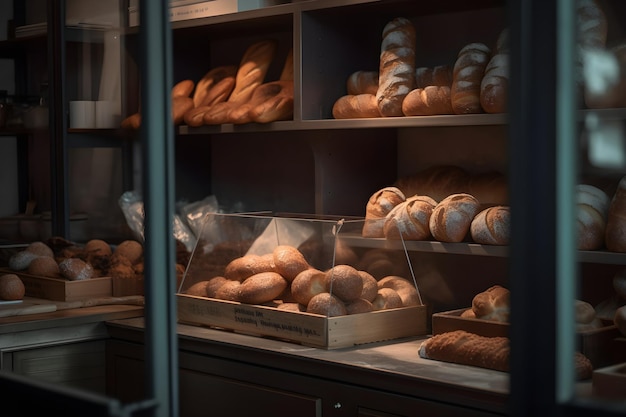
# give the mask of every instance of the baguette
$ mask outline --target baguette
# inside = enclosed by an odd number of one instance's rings
[[[450,88],[446,86],[441,86],[432,85],[422,88],[417,88],[411,91],[405,98],[402,104],[402,111],[405,116],[419,116],[436,115],[453,114],[451,99]]]
[[[379,85],[376,95],[378,105],[381,115],[386,117],[403,116],[402,109],[402,102],[406,96],[415,86],[415,59],[416,33],[412,22],[405,18],[395,18],[384,27],[381,48],[379,74]]]
[[[341,97],[334,103],[332,111],[333,117],[336,119],[361,118],[370,118],[381,117],[380,111],[377,104],[376,96],[372,94],[363,93],[365,94],[347,95]]]
[[[369,94],[376,95],[378,90],[379,80],[379,71],[367,71],[361,70],[353,73],[348,77],[346,84],[348,95]]]
[[[480,103],[483,110],[488,113],[505,113],[507,108],[508,92],[509,68],[509,54],[505,53],[500,53],[492,56],[487,65],[481,82],[480,91]]]
[[[467,45],[460,50],[456,61],[453,68],[453,82],[451,88],[451,95],[452,107],[455,114],[483,113],[480,101],[481,82],[487,65],[490,59],[491,51],[489,47],[481,43],[472,43]]]

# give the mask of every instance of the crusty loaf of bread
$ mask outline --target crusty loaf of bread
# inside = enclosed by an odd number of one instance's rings
[[[450,89],[448,86],[441,86],[431,85],[423,88],[417,88],[411,91],[405,98],[402,104],[402,111],[405,116],[413,116],[436,115],[453,114]]]
[[[363,237],[376,238],[380,238],[384,237],[383,227],[387,214],[396,206],[406,200],[406,198],[402,191],[396,187],[385,187],[372,194],[366,205],[365,219],[362,233]]]
[[[485,70],[491,55],[491,51],[489,47],[482,43],[470,43],[464,47],[459,51],[458,56],[453,68],[453,80],[451,88],[451,93],[452,107],[455,114],[459,114],[482,113],[483,111],[480,101],[481,84]]]
[[[452,83],[452,67],[446,64],[443,64],[430,67],[420,67],[416,68],[416,79],[415,88],[425,88],[429,86],[443,86],[450,87]]]
[[[471,237],[474,242],[487,245],[508,245],[510,240],[510,206],[491,206],[479,212],[472,221],[470,228]]]
[[[610,199],[606,193],[597,187],[585,184],[579,184],[576,189],[576,215],[578,235],[577,249],[582,250],[596,250],[603,247],[605,238],[607,217],[610,203]]]
[[[399,188],[406,196],[419,195],[425,195],[429,196],[438,202],[452,194],[469,192],[469,184],[470,176],[468,172],[459,166],[451,165],[433,165],[414,174],[401,177],[396,181],[395,186]]]
[[[376,96],[378,105],[381,115],[386,117],[397,116],[403,116],[402,109],[402,102],[406,96],[415,86],[415,58],[416,36],[415,29],[411,21],[405,18],[400,17],[392,20],[383,28],[380,58],[379,77],[379,84]]]
[[[432,238],[429,226],[430,217],[437,203],[435,200],[428,196],[419,196],[415,195],[408,198],[393,208],[387,215],[383,227],[384,236],[388,239],[419,240],[427,240]]]
[[[498,285],[494,285],[486,290],[475,295],[472,301],[472,311],[477,319],[492,320],[502,322],[509,322],[510,306],[510,291],[505,287]]]
[[[277,42],[274,40],[266,39],[255,43],[249,46],[242,57],[237,73],[235,87],[228,100],[231,102],[242,103],[248,101],[252,95],[254,89],[264,82],[268,70],[274,58],[277,46]]]
[[[219,102],[226,101],[235,87],[235,79],[237,71],[237,66],[233,65],[225,65],[216,67],[207,72],[196,85],[193,97],[194,107],[210,106]]]
[[[504,113],[507,109],[509,72],[509,54],[505,53],[500,53],[492,56],[487,65],[481,82],[480,93],[480,100],[481,106],[486,113]]]
[[[353,95],[345,95],[341,97],[334,103],[332,111],[333,117],[336,119],[361,118],[372,118],[381,117],[375,94],[366,93]]]
[[[465,193],[451,194],[436,205],[429,220],[430,231],[435,239],[442,242],[462,242],[468,237],[472,221],[480,209],[480,203],[472,195]]]
[[[626,175],[620,180],[616,191],[610,203],[607,219],[605,241],[606,246],[609,251],[618,252],[626,252]]]

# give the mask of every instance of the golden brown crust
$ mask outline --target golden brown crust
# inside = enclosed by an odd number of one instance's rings
[[[234,259],[227,264],[224,271],[224,277],[227,279],[242,282],[249,277],[260,272],[264,272],[261,268],[261,256],[253,254],[248,254]]]
[[[507,109],[509,72],[509,54],[505,53],[500,53],[492,56],[485,69],[484,75],[481,81],[480,92],[480,103],[483,110],[488,113],[504,113]]]
[[[349,265],[337,265],[326,272],[327,287],[329,292],[345,302],[353,301],[361,297],[361,294],[363,290],[363,280],[357,269]]]
[[[193,99],[189,97],[185,96],[178,96],[172,98],[172,119],[175,126],[182,124],[186,113],[193,108]]]
[[[413,195],[392,209],[386,217],[383,227],[383,231],[386,238],[396,240],[401,238],[405,240],[427,240],[432,237],[429,226],[429,220],[432,213],[437,204],[435,200],[428,196],[423,196]]]
[[[361,298],[351,301],[345,305],[347,314],[357,314],[370,312],[374,310],[373,304],[369,301]]]
[[[352,73],[348,78],[346,83],[347,93],[349,95],[369,94],[375,96],[378,90],[379,76],[378,71],[370,71],[360,70]]]
[[[196,85],[193,97],[194,108],[205,106],[210,106],[219,102],[226,101],[235,87],[235,79],[237,71],[237,66],[231,65],[225,65],[216,67],[207,72]]]
[[[422,305],[419,293],[415,285],[407,279],[399,276],[387,276],[378,281],[378,289],[386,288],[390,288],[397,292],[402,302],[402,306],[405,307]]]
[[[288,282],[279,274],[275,272],[262,272],[249,277],[242,282],[239,288],[239,301],[244,303],[253,304],[260,304],[274,300],[283,292],[288,285]]]
[[[229,102],[244,103],[248,101],[256,88],[263,83],[267,72],[276,52],[277,42],[273,40],[263,40],[250,45],[244,53],[237,71],[235,88],[228,99]]]
[[[472,302],[472,310],[476,318],[487,320],[493,320],[503,322],[508,322],[510,309],[510,291],[506,288],[499,285],[494,285],[486,290],[475,295]]]
[[[19,300],[23,299],[25,295],[25,287],[23,283],[19,277],[15,274],[4,274],[0,276],[0,300],[4,300],[8,301]]]
[[[256,89],[260,90],[257,97],[257,91],[251,101],[251,107],[249,114],[252,121],[258,123],[268,123],[276,121],[287,120],[293,117],[294,103],[294,90],[293,81],[280,81],[271,82],[260,86]]]
[[[360,270],[358,272],[362,279],[363,283],[363,289],[360,298],[364,299],[371,302],[375,299],[378,291],[378,282],[375,277],[366,271]]]
[[[383,310],[388,309],[399,308],[403,306],[402,300],[399,294],[394,289],[385,287],[386,288],[379,288],[376,297],[372,303],[374,310]]]
[[[419,116],[438,115],[453,114],[451,99],[450,87],[446,86],[438,86],[432,85],[422,88],[417,88],[408,93],[402,104],[402,111],[405,116]]]
[[[462,48],[459,52],[457,59],[453,68],[453,82],[451,88],[451,97],[452,107],[455,114],[483,113],[483,110],[480,103],[480,94],[482,78],[490,58],[491,52],[490,48],[484,44],[480,43],[471,43]]]
[[[312,298],[316,295],[324,292],[328,292],[326,277],[325,273],[317,269],[310,268],[301,272],[295,277],[291,283],[291,294],[295,301],[306,306]]]
[[[470,231],[472,239],[476,243],[488,245],[508,245],[510,238],[510,210],[509,206],[492,206],[480,211],[471,222]]]
[[[195,283],[184,291],[184,294],[201,297],[207,297],[207,285],[209,281],[202,281]]]
[[[336,100],[333,106],[332,111],[333,117],[336,119],[363,118],[374,118],[381,117],[381,115],[375,95],[368,93],[362,93],[364,94],[352,95],[345,95]]]
[[[311,267],[301,252],[295,247],[287,245],[280,245],[275,247],[272,253],[276,272],[283,276],[288,282],[292,282],[299,273]]]
[[[429,226],[432,234],[435,239],[442,242],[462,242],[469,234],[472,221],[480,209],[480,203],[472,195],[465,193],[457,193],[449,196],[444,199],[437,205],[433,211],[429,221]]]
[[[323,315],[328,317],[332,317],[346,315],[347,311],[344,303],[337,297],[328,293],[320,293],[313,297],[308,304],[306,311],[309,313]]]
[[[362,237],[377,238],[384,237],[384,231],[383,229],[386,216],[396,206],[406,200],[405,194],[398,187],[385,187],[372,194],[366,205],[364,225],[362,232]]]
[[[187,79],[178,82],[172,87],[171,94],[172,98],[179,97],[189,97],[194,90],[195,84],[193,80]]]

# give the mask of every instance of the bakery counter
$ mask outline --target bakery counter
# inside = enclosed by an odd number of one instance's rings
[[[136,304],[119,304],[97,305],[77,307],[75,303],[52,302],[48,300],[37,300],[29,299],[22,303],[0,306],[0,366],[2,370],[58,384],[87,390],[103,394],[105,390],[105,340],[109,337],[104,322],[108,320],[125,319],[144,315],[143,306]]]
[[[201,327],[179,324],[177,330],[179,336],[180,400],[185,415],[201,415],[201,410],[210,406],[214,410],[214,398],[209,393],[225,398],[235,398],[241,395],[259,396],[259,403],[254,404],[258,415],[265,401],[273,400],[296,404],[293,409],[298,415],[351,416],[383,416],[418,415],[444,415],[467,416],[505,414],[509,381],[508,374],[485,369],[423,359],[418,356],[419,346],[426,336],[360,345],[356,347],[327,350],[272,339]],[[144,320],[140,317],[107,322],[110,336],[107,351],[109,394],[123,401],[133,401],[141,398],[142,381],[137,379],[142,370]],[[224,401],[229,403],[228,415],[245,415],[251,411],[245,403]]]

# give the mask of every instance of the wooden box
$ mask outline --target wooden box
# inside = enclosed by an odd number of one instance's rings
[[[594,395],[602,398],[615,400],[626,401],[626,362],[625,362],[594,370],[592,376],[592,391]]]
[[[615,325],[608,325],[595,329],[577,332],[577,346],[579,351],[589,358],[595,368],[606,366],[626,359],[626,349],[617,341],[621,335]],[[461,317],[466,308],[432,314],[432,335],[457,330],[462,330],[488,337],[509,337],[509,323]]]
[[[427,330],[427,319],[426,306],[410,307],[335,317],[327,317],[306,313],[279,310],[275,308],[178,294],[178,319],[180,323],[226,329],[257,336],[270,337],[319,348],[334,349],[368,343],[426,334]]]
[[[135,295],[144,295],[144,277],[131,278],[127,278],[111,277],[112,289],[112,295],[115,297],[119,297]]]
[[[29,297],[45,299],[56,301],[73,301],[103,297],[110,297],[112,294],[112,286],[110,277],[93,278],[85,280],[71,281],[64,279],[51,278],[26,274],[26,273],[5,270],[1,273],[10,273],[18,275],[24,284],[25,288],[25,295]]]

